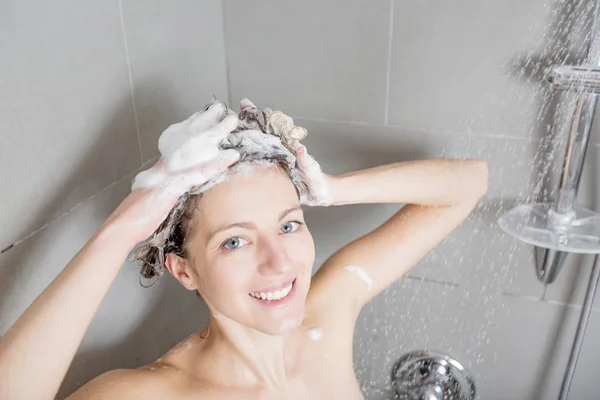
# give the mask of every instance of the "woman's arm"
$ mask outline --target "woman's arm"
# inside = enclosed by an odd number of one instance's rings
[[[180,197],[192,187],[203,184],[222,172],[239,159],[239,153],[233,149],[221,150],[218,145],[237,127],[239,120],[234,116],[226,116],[225,104],[216,102],[207,111],[194,114],[183,124],[173,125],[167,132],[171,135],[204,135],[205,156],[202,164],[181,172],[168,171],[165,163],[162,159],[152,168],[137,175],[134,184],[137,189],[127,196],[93,237],[17,321],[0,341],[0,400],[53,399],[62,381],[88,326],[133,245],[150,236],[169,213]],[[129,394],[121,392],[124,398],[132,398]],[[114,395],[101,397],[115,399]],[[193,133],[184,131],[193,128]]]
[[[351,303],[353,317],[357,316],[363,305],[403,275],[464,220],[487,190],[487,164],[480,160],[458,160],[437,159],[431,160],[396,163],[333,177],[325,175],[331,193],[332,205],[367,203],[398,203],[406,205],[380,227],[342,248],[326,261],[316,274],[311,287],[311,303],[316,305],[331,304],[347,308]],[[337,300],[327,302],[325,298]]]
[[[129,249],[133,244],[127,234],[128,230],[116,225],[109,225],[98,231],[40,296],[33,303],[9,330],[0,342],[0,398],[8,400],[27,399],[53,399],[62,381],[89,324],[125,259]]]

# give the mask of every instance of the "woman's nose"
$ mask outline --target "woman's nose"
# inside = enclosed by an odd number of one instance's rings
[[[262,258],[260,265],[261,272],[265,274],[280,274],[292,269],[291,261],[283,244],[276,240],[265,242],[263,242],[263,247],[261,252]]]

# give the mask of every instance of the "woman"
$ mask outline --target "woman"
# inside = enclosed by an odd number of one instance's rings
[[[467,216],[487,189],[487,165],[481,160],[433,160],[397,163],[336,176],[326,175],[297,141],[302,135],[282,113],[256,109],[252,103],[243,100],[239,119],[218,102],[164,132],[158,144],[163,157],[157,165],[137,176],[132,191],[48,288],[41,294],[0,341],[0,399],[51,399],[55,395],[90,321],[132,247],[150,236],[134,253],[143,263],[142,276],[158,277],[165,268],[187,289],[199,292],[211,313],[209,326],[185,340],[154,363],[134,370],[113,370],[99,376],[71,395],[68,399],[362,399],[362,395],[353,370],[352,347],[355,322],[363,306],[412,267]],[[301,205],[328,206],[362,203],[392,203],[407,204],[383,225],[339,250],[310,278],[315,255],[313,240],[304,222]]]

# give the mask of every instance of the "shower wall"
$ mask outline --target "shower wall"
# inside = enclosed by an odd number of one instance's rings
[[[408,351],[429,348],[449,353],[472,370],[482,399],[550,399],[558,395],[592,262],[592,258],[572,256],[555,284],[546,287],[536,279],[533,248],[503,234],[496,223],[497,216],[518,202],[551,198],[562,158],[573,97],[556,95],[543,83],[543,67],[558,63],[576,63],[585,57],[592,2],[514,0],[497,2],[453,1],[270,1],[225,1],[225,33],[231,100],[247,96],[260,105],[272,105],[291,113],[297,122],[308,128],[307,146],[328,172],[337,173],[387,162],[434,157],[482,157],[490,163],[490,191],[470,218],[407,275],[365,308],[355,333],[355,368],[368,399],[391,399],[390,374],[394,362]],[[316,240],[317,266],[342,245],[376,227],[396,210],[397,206],[349,206],[308,211],[307,222]],[[593,364],[600,349],[600,304],[597,300],[572,390],[572,399],[595,399],[600,388]],[[579,202],[598,208],[598,137],[596,128],[589,151]]]
[[[156,160],[157,136],[170,124],[183,119],[206,103],[213,94],[234,104],[246,95],[258,105],[285,110],[310,131],[305,143],[327,172],[337,173],[387,162],[434,157],[483,157],[490,163],[490,191],[470,218],[407,275],[364,309],[355,334],[355,369],[368,399],[392,399],[389,376],[394,362],[409,350],[430,348],[449,353],[472,369],[482,399],[544,399],[557,397],[592,262],[591,257],[571,257],[555,284],[545,287],[535,277],[533,248],[504,235],[495,223],[498,215],[518,202],[551,198],[564,150],[564,134],[573,98],[555,95],[542,83],[542,67],[554,63],[575,63],[583,57],[590,2],[511,0],[502,2],[364,1],[190,1],[122,0],[110,2],[45,4],[11,0],[0,3],[0,162],[3,191],[0,218],[0,336],[53,279],[127,193],[134,174]],[[112,368],[136,366],[152,360],[206,322],[207,312],[201,302],[166,274],[152,289],[140,288],[136,266],[126,262],[93,321],[60,393],[65,395],[99,373]],[[317,267],[340,246],[376,227],[396,210],[398,206],[349,206],[307,210],[307,221],[317,243]],[[595,378],[594,357],[600,350],[600,305],[597,300],[572,390],[573,399],[593,399],[600,386]],[[599,134],[594,130],[579,202],[598,209]]]
[[[135,172],[157,160],[157,137],[169,125],[185,118],[208,102],[213,95],[226,100],[227,90],[222,5],[219,1],[172,1],[140,0],[41,2],[8,0],[0,2],[0,180],[3,189],[0,212],[0,337],[52,280],[126,195]],[[151,289],[140,288],[137,269],[133,264],[126,263],[106,297],[87,334],[63,386],[59,399],[104,370],[133,366],[152,360],[207,321],[206,311],[193,293],[188,293],[167,277]]]

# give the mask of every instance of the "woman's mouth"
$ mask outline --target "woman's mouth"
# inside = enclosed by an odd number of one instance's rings
[[[250,296],[258,300],[266,302],[280,303],[283,300],[290,296],[296,280],[295,279],[290,282],[286,284],[286,286],[274,290],[270,288],[255,292],[248,293]]]

